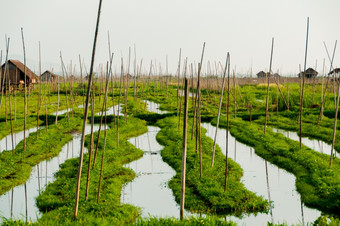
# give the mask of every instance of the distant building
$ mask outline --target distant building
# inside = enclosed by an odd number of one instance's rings
[[[327,75],[338,74],[340,73],[340,68],[336,68]]]
[[[260,71],[260,72],[256,74],[258,78],[266,78],[266,75],[270,73],[267,72],[267,73],[263,71]],[[281,76],[277,73],[273,74],[271,74],[271,77],[274,77],[277,78]]]
[[[5,79],[5,83],[7,86],[9,82],[11,86],[12,85],[16,85],[18,86],[20,85],[24,85],[25,81],[25,73],[26,75],[26,87],[30,86],[30,84],[34,84],[37,83],[38,77],[37,75],[30,70],[27,66],[25,67],[20,61],[16,60],[7,60],[7,66],[5,62],[1,67],[1,82],[4,77]]]
[[[318,74],[319,73],[312,68],[308,68],[305,72],[302,72],[298,74],[298,78],[299,77],[305,73],[305,78],[316,78]]]
[[[265,78],[266,76],[266,72],[262,71],[261,71],[256,74],[258,78]]]
[[[51,83],[57,82],[58,77],[59,76],[55,74],[47,70],[47,71],[44,72],[40,77],[40,81],[43,82],[53,82]]]

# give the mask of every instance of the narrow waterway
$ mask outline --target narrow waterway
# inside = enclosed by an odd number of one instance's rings
[[[169,113],[166,111],[160,110],[159,107],[160,109],[160,104],[156,103],[152,101],[147,100],[143,100],[143,102],[147,104],[147,109],[148,111],[160,114],[162,114]]]
[[[27,192],[27,215],[29,220],[34,221],[41,216],[41,214],[35,204],[35,199],[39,194],[45,188],[47,184],[52,182],[55,180],[54,175],[59,169],[59,165],[65,162],[67,159],[79,157],[80,151],[81,134],[72,134],[73,138],[72,140],[63,146],[61,151],[58,156],[41,162],[37,166],[33,167],[31,172],[30,177],[26,182]],[[16,220],[19,219],[25,219],[26,213],[25,184],[22,184],[13,188],[12,190],[0,196],[0,224],[2,221],[1,215],[2,216],[8,219],[11,218]],[[90,134],[91,130],[91,125],[87,123],[86,128],[86,134]],[[94,131],[99,131],[99,125],[94,125]]]
[[[306,146],[318,152],[329,155],[331,154],[331,145],[328,144],[322,141],[308,138],[309,137],[302,137],[302,143]],[[299,142],[299,136],[296,132],[281,130],[283,129],[272,128],[274,132],[280,133],[284,135],[286,137]],[[333,153],[336,155],[336,152]]]
[[[245,185],[245,187],[268,200],[272,201],[271,210],[268,214],[264,214],[260,213],[256,215],[251,214],[242,218],[232,217],[227,219],[237,222],[240,225],[267,225],[267,222],[282,223],[287,223],[288,225],[311,222],[315,221],[320,215],[320,211],[305,207],[301,202],[300,194],[296,190],[295,183],[296,179],[294,175],[266,161],[255,154],[254,149],[239,142],[229,133],[228,135],[229,143],[228,147],[229,153],[229,157],[238,163],[242,168],[244,172],[243,176],[241,180]],[[218,129],[217,139],[217,143],[221,148],[222,151],[225,155],[226,145],[226,129]],[[202,123],[202,127],[207,129],[206,135],[213,139],[217,128],[208,123]]]
[[[106,110],[106,115],[113,115],[115,111],[115,115],[124,116],[124,110],[123,110],[121,105],[123,104],[118,105],[118,104],[116,105],[111,107]],[[99,112],[95,114],[98,116],[101,116],[102,112]],[[118,108],[119,110],[119,115],[118,112]],[[105,115],[105,112],[104,113]]]
[[[10,134],[0,140],[0,153],[6,150],[12,150],[13,147],[12,142],[12,135]],[[13,133],[13,136],[14,148],[16,147],[18,143],[24,139],[24,131],[19,131],[21,132]],[[37,131],[37,127],[32,127],[34,128],[27,129],[26,132],[26,138],[28,137],[30,133],[33,133]],[[45,128],[44,126],[40,126],[39,129],[39,130]]]
[[[142,217],[147,217],[151,216],[158,217],[179,217],[179,206],[175,201],[172,191],[168,186],[168,182],[176,173],[169,165],[162,160],[161,151],[164,148],[156,141],[156,136],[160,129],[160,128],[152,126],[148,126],[148,132],[140,136],[129,139],[129,142],[144,151],[143,157],[124,166],[130,168],[136,172],[137,176],[134,180],[123,187],[121,195],[121,203],[128,203],[142,208]]]

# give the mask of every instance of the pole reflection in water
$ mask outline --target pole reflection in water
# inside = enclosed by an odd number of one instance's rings
[[[15,187],[8,192],[0,196],[0,225],[2,221],[1,215],[5,218],[11,218],[14,220],[22,219],[21,220],[35,221],[41,214],[38,210],[35,204],[35,199],[46,186],[50,183],[54,181],[54,173],[59,170],[59,164],[63,163],[70,158],[69,150],[69,146],[72,141],[70,141],[62,147],[62,149],[58,156],[41,162],[36,167],[32,167],[30,177],[26,182],[26,183]],[[75,157],[79,156],[80,150],[80,146],[81,134],[73,134],[74,152]],[[91,125],[86,125],[86,134],[89,134]],[[99,129],[99,125],[94,125],[94,131],[97,131]]]
[[[121,201],[123,203],[128,203],[142,208],[142,217],[154,216],[161,217],[172,216],[179,217],[179,205],[176,203],[172,194],[172,190],[168,186],[168,181],[175,175],[175,171],[167,164],[162,159],[160,153],[163,148],[156,140],[156,135],[160,129],[158,127],[148,126],[148,132],[135,138],[132,138],[128,141],[133,144],[138,148],[141,148],[144,152],[143,157],[133,162],[126,165],[125,166],[135,171],[137,176],[133,181],[124,186],[122,190]]]
[[[272,203],[272,216],[270,213],[266,214],[262,213],[246,215],[241,218],[233,217],[233,216],[228,220],[232,220],[241,225],[265,225],[269,222],[274,221],[274,223],[281,223],[285,222],[289,225],[298,223],[302,221],[301,210],[301,202],[299,193],[297,193],[295,185],[296,180],[295,176],[280,168],[268,162],[267,165],[267,174],[266,173],[265,160],[255,154],[250,154],[255,150],[248,146],[236,141],[237,149],[237,163],[243,168],[243,176],[241,180],[244,184],[246,188],[252,191],[268,200],[270,195],[270,200]],[[304,219],[305,223],[314,221],[322,214],[317,210],[308,208],[303,205]],[[217,143],[225,155],[225,146],[226,140],[225,133],[225,129],[221,129],[218,133]],[[215,127],[208,123],[202,123],[202,127],[207,128],[207,136],[213,139],[216,127]],[[235,138],[228,133],[229,145],[229,149],[235,148]],[[268,181],[266,176],[268,174]],[[269,189],[270,194],[268,192]]]

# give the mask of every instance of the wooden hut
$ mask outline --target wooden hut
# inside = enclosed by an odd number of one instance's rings
[[[328,75],[331,75],[336,74],[334,75],[340,74],[340,68],[335,68],[335,69],[328,73]]]
[[[12,87],[13,85],[18,86],[23,86],[25,82],[25,73],[26,75],[26,86],[29,87],[31,83],[32,84],[33,84],[37,83],[38,77],[35,73],[33,73],[26,65],[26,69],[25,66],[20,61],[16,60],[8,60],[6,64],[5,62],[1,67],[1,87],[4,77],[4,84],[8,85],[9,83]],[[6,68],[6,73],[5,71]]]
[[[312,68],[308,68],[305,72],[302,72],[298,74],[298,78],[299,77],[305,73],[305,78],[316,78],[318,74],[319,73]]]
[[[55,74],[48,70],[46,70],[40,77],[40,81],[43,82],[50,82],[52,83],[57,82],[58,77],[59,76]]]
[[[258,78],[266,78],[267,74],[270,74],[268,72],[260,71],[260,72],[256,74]],[[277,78],[281,76],[277,73],[273,74],[272,73],[270,77],[274,77]]]
[[[266,76],[266,72],[262,71],[261,71],[256,74],[258,78],[265,78]]]

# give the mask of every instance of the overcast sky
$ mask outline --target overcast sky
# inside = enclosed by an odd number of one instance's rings
[[[238,73],[245,74],[249,73],[251,66],[254,74],[261,70],[268,70],[272,36],[275,40],[273,62],[273,71],[279,70],[283,74],[298,74],[299,64],[303,65],[305,46],[307,17],[310,16],[310,35],[308,53],[307,67],[315,67],[317,61],[317,70],[322,73],[322,61],[326,57],[326,65],[330,66],[323,43],[325,41],[331,53],[335,40],[340,38],[340,0],[166,0],[103,0],[102,10],[96,56],[96,65],[108,61],[108,41],[107,32],[110,31],[111,49],[115,54],[114,62],[115,68],[119,68],[121,55],[127,61],[129,47],[133,50],[136,44],[138,63],[143,57],[143,68],[148,69],[151,60],[155,61],[165,69],[165,59],[168,54],[169,72],[176,73],[179,50],[182,47],[182,59],[188,56],[188,62],[199,62],[203,42],[207,42],[204,60],[205,70],[208,60],[213,67],[217,61],[224,63],[227,52],[231,53],[231,63]],[[85,60],[88,70],[91,56],[98,4],[98,0],[0,0],[1,4],[0,23],[0,49],[5,53],[5,34],[10,38],[10,56],[23,61],[23,54],[20,28],[24,29],[26,53],[31,69],[37,71],[39,67],[32,61],[38,61],[38,43],[40,40],[43,65],[43,71],[53,66],[55,71],[60,71],[60,50],[66,64],[70,64],[71,60],[78,65],[78,54]],[[339,46],[335,58],[334,66],[340,66]]]

